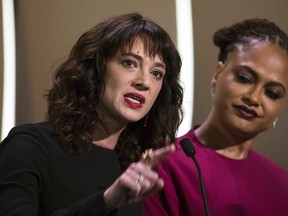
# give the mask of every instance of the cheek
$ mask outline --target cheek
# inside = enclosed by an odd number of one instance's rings
[[[215,88],[217,88],[214,90],[219,91],[227,91],[226,89],[231,85],[233,84],[231,83],[234,83],[233,77],[223,72],[224,73],[219,75],[217,80],[214,81]]]
[[[284,100],[283,102],[274,103],[270,101],[266,101],[266,102],[264,106],[264,112],[271,117],[273,121],[274,121],[274,120],[281,112],[285,104]]]
[[[105,91],[107,91],[107,94],[111,95],[112,94],[116,94],[120,92],[126,87],[130,84],[129,83],[128,79],[124,76],[117,76],[113,75],[115,76],[107,76],[105,80]]]
[[[150,96],[151,98],[151,104],[153,104],[156,100],[159,95],[160,92],[162,87],[162,84],[154,86],[152,93]]]
[[[115,101],[115,100],[121,92],[121,83],[116,81],[114,83],[114,81],[110,79],[105,82],[105,87],[103,95],[103,101],[107,103],[108,102]]]
[[[237,98],[241,97],[245,94],[250,91],[251,86],[239,83],[235,80],[235,78],[233,74],[229,74],[229,75],[221,77],[217,82],[217,86],[216,91],[220,91],[218,92],[221,97],[230,97]]]
[[[218,96],[223,98],[224,100],[225,98],[226,97],[231,97],[231,96],[239,94],[240,90],[242,90],[238,87],[240,86],[238,86],[231,82],[219,82],[216,89],[216,93]]]
[[[121,81],[121,77],[120,79],[119,77],[114,75],[115,76],[107,75],[106,76],[104,80],[105,86],[105,87],[109,88],[113,88],[118,85],[118,83],[122,82]]]
[[[163,82],[161,83],[156,87],[155,92],[156,98],[158,96],[162,88],[163,84]]]

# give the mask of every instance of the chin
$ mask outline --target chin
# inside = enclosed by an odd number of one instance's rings
[[[127,123],[131,123],[136,122],[142,119],[144,117],[139,118],[133,117],[135,118],[132,117],[128,117],[130,118],[125,118],[125,121],[127,121]]]
[[[128,123],[136,122],[140,120],[146,116],[142,113],[136,112],[127,112],[129,113],[125,112],[127,113],[122,113],[123,122],[124,121],[126,121]]]

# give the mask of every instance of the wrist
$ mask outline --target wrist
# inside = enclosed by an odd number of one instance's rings
[[[109,190],[109,187],[108,189],[104,191],[103,197],[105,206],[106,212],[109,213],[115,210],[116,209],[116,205],[114,203],[113,205],[112,199],[113,201],[111,194]]]

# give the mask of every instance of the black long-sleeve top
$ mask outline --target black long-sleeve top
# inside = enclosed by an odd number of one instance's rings
[[[7,137],[3,141],[0,146],[0,216],[10,215],[25,216],[46,216],[50,215],[57,216],[73,216],[77,215],[94,216],[107,215],[103,195],[105,189],[112,184],[121,173],[121,169],[117,154],[114,150],[105,149],[92,144],[89,150],[77,155],[68,153],[61,149],[53,133],[52,127],[44,121],[43,123],[29,124],[18,126],[12,129]],[[136,216],[141,214],[140,204],[132,204],[120,208],[108,215]]]

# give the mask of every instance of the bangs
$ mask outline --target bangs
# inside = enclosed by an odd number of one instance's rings
[[[126,43],[121,46],[119,50],[123,53],[128,51],[130,52],[136,40],[140,40],[143,43],[144,47],[144,51],[147,56],[154,58],[155,58],[157,54],[161,61],[164,61],[163,57],[165,52],[163,44],[163,41],[153,35],[141,33],[142,34],[134,35],[127,40]]]

